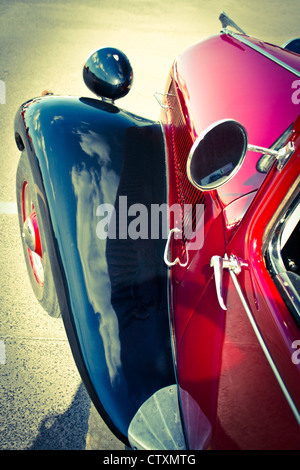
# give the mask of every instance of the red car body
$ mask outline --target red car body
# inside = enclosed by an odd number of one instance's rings
[[[277,63],[228,34],[221,33],[190,47],[174,62],[166,90],[165,103],[166,109],[162,116],[168,151],[169,204],[204,203],[204,242],[200,250],[190,252],[188,242],[183,241],[173,258],[177,256],[184,261],[189,258],[187,266],[176,265],[170,268],[170,305],[178,378],[187,433],[193,448],[209,447],[220,449],[300,448],[299,412],[300,408],[300,365],[291,359],[300,336],[299,328],[266,267],[265,256],[266,243],[275,223],[275,217],[293,187],[292,200],[299,189],[300,159],[299,119],[290,137],[296,145],[295,154],[280,173],[274,165],[267,176],[257,171],[256,165],[261,155],[248,151],[242,166],[233,178],[221,187],[206,193],[195,189],[186,176],[185,168],[190,148],[202,131],[214,122],[229,118],[244,123],[250,142],[269,148],[297,118],[300,108],[292,102],[294,74]],[[268,351],[271,355],[296,411],[295,417],[257,338],[238,293],[228,274],[224,274],[227,309],[226,313],[218,303],[211,260],[214,255],[225,256],[236,255],[247,264],[238,277],[241,289]],[[251,39],[253,43],[300,72],[300,55]]]

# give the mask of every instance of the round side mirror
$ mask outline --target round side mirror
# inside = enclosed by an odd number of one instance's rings
[[[213,190],[229,181],[236,173],[242,164],[247,151],[248,141],[246,129],[241,124],[234,120],[223,120],[215,123],[204,131],[197,139],[192,147],[187,160],[187,175],[190,182],[198,189],[205,191]]]
[[[112,100],[115,100],[124,97],[129,91],[132,85],[133,79],[133,73],[132,68],[128,59],[124,53],[117,49],[109,47],[106,47],[98,50],[92,53],[85,62],[83,70],[83,78],[86,85],[90,90],[98,96]]]

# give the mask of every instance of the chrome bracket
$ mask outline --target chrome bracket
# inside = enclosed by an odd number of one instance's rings
[[[154,92],[153,94],[160,106],[165,110],[169,109],[173,109],[173,108],[169,106],[164,104],[161,99],[160,96],[164,97],[167,96],[175,96],[174,94],[166,93]]]
[[[293,154],[295,150],[295,146],[293,142],[288,142],[288,144],[280,149],[278,150],[269,149],[262,147],[261,147],[254,145],[248,145],[248,150],[255,152],[262,153],[265,155],[269,155],[273,157],[277,160],[277,167],[278,171],[281,171],[284,167],[285,165]]]
[[[164,261],[167,266],[170,267],[174,266],[178,264],[182,267],[186,267],[188,264],[189,260],[188,255],[188,251],[186,251],[186,260],[183,264],[178,257],[173,261],[169,261],[169,249],[171,241],[173,234],[182,232],[179,229],[175,227],[176,228],[171,229],[169,233],[168,239],[165,247],[164,254]]]
[[[248,265],[247,263],[241,260],[234,255],[231,255],[229,259],[226,253],[223,259],[221,256],[213,256],[210,262],[210,266],[214,268],[214,273],[215,279],[216,289],[218,300],[220,305],[223,310],[227,310],[226,306],[223,299],[223,270],[227,269],[232,272],[236,275],[240,274],[242,270],[242,267],[247,267]]]
[[[295,146],[293,142],[289,142],[287,145],[278,151],[277,164],[277,168],[280,172],[284,167],[285,165],[293,154],[295,150]]]

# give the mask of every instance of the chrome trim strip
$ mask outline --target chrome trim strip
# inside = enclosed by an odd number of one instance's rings
[[[254,44],[250,41],[248,40],[244,37],[236,33],[226,30],[226,34],[227,34],[232,37],[233,37],[244,44],[258,52],[266,57],[279,65],[295,75],[299,77],[300,77],[300,72],[274,56],[260,47]]]
[[[288,271],[279,273],[273,278],[275,283],[277,283],[286,300],[288,301],[291,307],[295,311],[295,320],[299,326],[300,308],[300,292],[296,290],[295,285],[294,287],[293,280],[296,284],[297,275],[292,272],[286,272]]]
[[[281,254],[281,252],[288,240],[294,230],[299,222],[300,218],[300,197],[296,196],[295,200],[291,204],[291,206],[287,209],[285,213],[281,218],[276,224],[269,242],[268,247],[268,254],[272,269],[275,274],[286,272],[286,268],[283,260]]]
[[[285,245],[295,229],[300,220],[300,202],[299,202],[291,213],[286,222],[282,230],[281,237],[281,251]]]
[[[292,398],[282,379],[269,351],[256,324],[255,320],[253,316],[250,308],[244,296],[236,275],[231,269],[230,271],[230,275],[240,298],[249,320],[259,342],[275,376],[295,417],[300,426],[300,414],[294,403]]]
[[[300,295],[296,288],[297,275],[287,269],[282,256],[282,250],[292,234],[300,220],[300,198],[298,194],[286,212],[276,224],[273,228],[273,232],[270,238],[266,254],[270,272],[275,283],[279,285],[281,293],[284,297],[285,302],[288,303],[292,310],[292,312],[298,326],[300,325]]]

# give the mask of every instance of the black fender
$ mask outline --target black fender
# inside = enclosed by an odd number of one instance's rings
[[[126,196],[128,207],[136,202],[149,207],[152,203],[161,204],[166,202],[166,178],[164,140],[160,124],[134,115],[104,101],[86,98],[46,96],[28,101],[18,110],[15,120],[15,136],[18,147],[27,153],[37,190],[39,209],[49,228],[46,233],[47,247],[64,324],[78,370],[94,404],[108,426],[120,440],[127,444],[128,426],[139,407],[158,390],[175,382],[169,324],[167,295],[168,273],[163,261],[165,240],[146,238],[133,239],[119,235],[119,229],[123,229],[118,202],[121,196]],[[105,203],[114,205],[116,212],[116,236],[101,240],[96,232],[100,219],[96,208]]]

